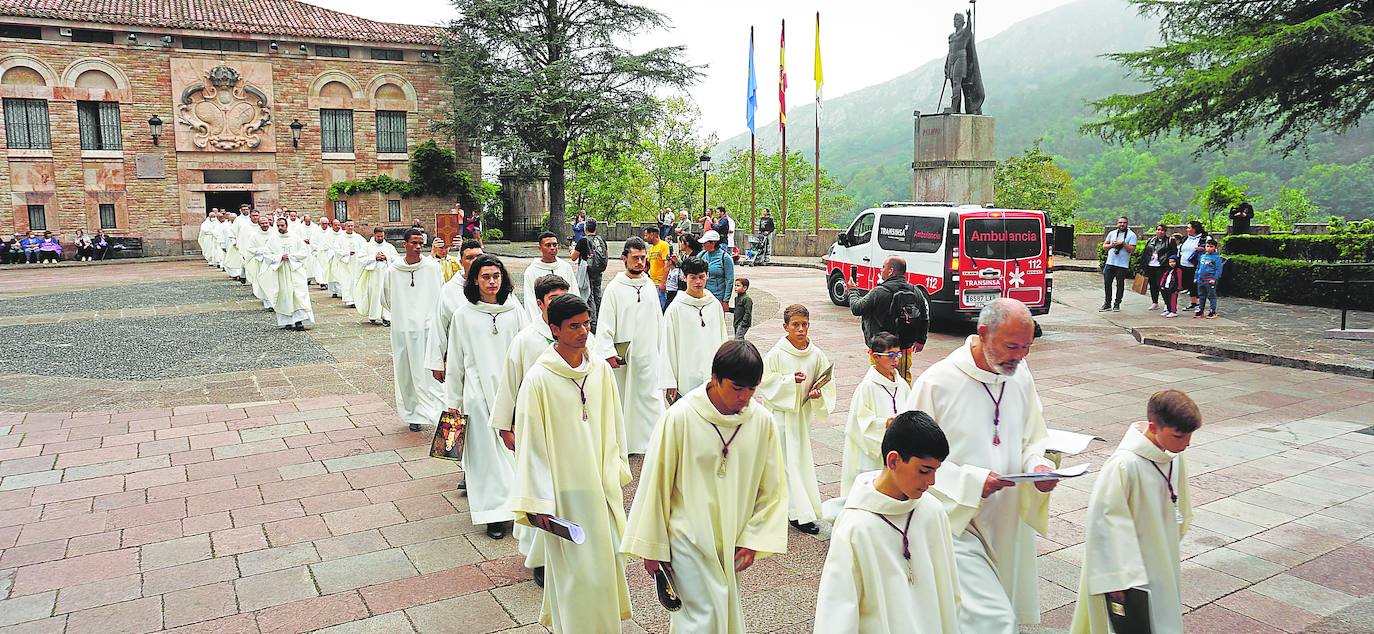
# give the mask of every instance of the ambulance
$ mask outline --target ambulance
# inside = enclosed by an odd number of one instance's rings
[[[826,268],[828,293],[833,304],[848,305],[847,292],[850,286],[866,292],[881,282],[881,265],[888,256],[901,256],[907,263],[907,280],[925,294],[936,320],[974,320],[983,307],[997,298],[1008,297],[1023,301],[1035,316],[1049,313],[1053,281],[1052,274],[1051,228],[1047,212],[937,203],[890,202],[861,212],[845,232],[841,233],[823,260]]]

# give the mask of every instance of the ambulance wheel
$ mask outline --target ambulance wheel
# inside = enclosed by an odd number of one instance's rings
[[[831,302],[838,306],[848,306],[847,287],[841,274],[838,270],[833,272],[828,279],[828,292]]]

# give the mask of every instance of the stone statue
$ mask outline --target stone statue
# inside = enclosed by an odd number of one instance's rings
[[[953,17],[954,31],[949,37],[949,48],[944,69],[946,78],[952,89],[951,105],[944,109],[944,113],[959,113],[981,115],[985,95],[981,78],[981,73],[975,48],[973,14],[971,10],[966,14],[955,13]]]

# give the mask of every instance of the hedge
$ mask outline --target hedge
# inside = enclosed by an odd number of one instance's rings
[[[1237,255],[1258,256],[1272,258],[1326,262],[1374,262],[1374,235],[1365,234],[1313,235],[1246,235],[1227,236],[1222,243],[1223,252],[1228,256]]]
[[[1339,293],[1334,286],[1314,284],[1317,279],[1374,279],[1374,266],[1336,269],[1315,266],[1309,262],[1248,255],[1227,255],[1219,290],[1221,294],[1281,303],[1337,308],[1341,305]],[[1349,290],[1349,309],[1374,310],[1374,295],[1365,288]]]

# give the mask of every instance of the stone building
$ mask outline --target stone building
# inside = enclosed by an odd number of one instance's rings
[[[409,150],[435,135],[428,126],[439,114],[444,97],[438,28],[377,22],[291,0],[0,0],[0,97],[3,101],[4,146],[0,150],[0,199],[10,201],[12,213],[0,213],[0,235],[47,229],[69,242],[77,229],[105,228],[107,235],[142,238],[145,254],[174,255],[195,251],[198,228],[209,207],[236,209],[243,202],[264,209],[286,207],[314,215],[345,216],[364,225],[408,226],[414,217],[431,224],[434,213],[448,209],[450,201],[369,192],[330,202],[326,193],[332,183],[381,174],[407,179]],[[480,178],[480,153],[463,143],[453,146],[461,168]]]

